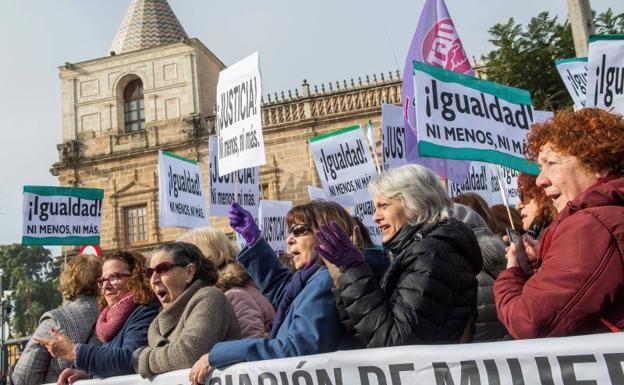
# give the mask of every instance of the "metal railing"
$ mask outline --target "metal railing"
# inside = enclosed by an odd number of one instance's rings
[[[28,337],[24,337],[6,340],[1,346],[1,358],[3,363],[2,367],[6,368],[0,375],[0,384],[3,385],[8,384],[12,384],[9,376],[13,368],[20,356],[30,338],[29,335]]]

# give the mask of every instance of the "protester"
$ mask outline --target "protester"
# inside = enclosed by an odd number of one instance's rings
[[[464,193],[452,198],[453,202],[466,206],[470,208],[476,212],[485,222],[488,228],[494,232],[495,222],[489,207],[486,201],[479,195],[475,193],[467,192],[469,193]]]
[[[374,219],[382,232],[383,244],[394,256],[392,263],[381,280],[375,279],[373,269],[363,261],[362,255],[353,245],[342,229],[334,224],[321,226],[317,234],[321,244],[316,248],[318,253],[343,271],[338,280],[339,284],[335,291],[343,322],[348,331],[369,347],[380,347],[428,343],[460,342],[468,340],[476,312],[477,286],[476,276],[481,269],[482,257],[473,232],[464,224],[450,217],[451,201],[436,175],[430,170],[418,165],[407,165],[380,174],[371,180],[369,188],[374,197],[375,209]]]
[[[240,331],[233,308],[222,292],[213,286],[217,282],[218,274],[212,262],[205,258],[197,246],[184,242],[170,242],[157,247],[153,252],[148,262],[146,272],[151,287],[163,309],[153,321],[148,330],[148,346],[137,349],[133,355],[133,367],[143,378],[166,372],[190,367],[205,353],[209,351],[217,342],[240,338]]]
[[[540,247],[541,263],[538,270],[530,277],[518,266],[516,246],[512,244],[507,254],[507,268],[498,278],[495,284],[495,296],[499,317],[514,338],[528,338],[563,336],[620,330],[624,325],[624,261],[623,256],[624,218],[624,124],[622,117],[597,109],[587,108],[574,112],[562,112],[546,122],[534,125],[528,136],[528,155],[531,160],[536,160],[541,168],[536,183],[552,201],[558,215],[544,233]]]
[[[506,228],[511,227],[510,220],[510,213],[513,224],[513,228],[520,233],[524,233],[522,223],[522,219],[519,213],[515,208],[506,206],[502,204],[496,204],[498,205],[493,205],[490,209],[493,219],[493,226],[492,231],[496,234],[502,237],[506,236]]]
[[[103,345],[75,344],[68,339],[60,337],[56,342],[50,341],[60,353],[56,356],[75,362],[76,368],[64,369],[56,383],[63,385],[91,377],[103,378],[134,373],[131,363],[133,351],[147,344],[147,329],[158,313],[159,307],[144,275],[145,257],[139,253],[119,250],[108,254],[103,258],[102,275],[97,281],[100,291],[99,305],[100,311],[95,327],[95,333]]]
[[[277,310],[269,339],[260,338],[223,342],[215,345],[209,354],[204,355],[193,367],[190,374],[190,383],[195,384],[202,383],[212,368],[221,368],[236,363],[329,352],[339,349],[343,331],[332,294],[332,279],[321,258],[317,257],[314,247],[317,243],[314,233],[324,224],[335,220],[350,234],[353,230],[353,221],[348,212],[335,202],[314,201],[291,208],[287,214],[286,219],[290,234],[287,239],[288,252],[293,254],[296,273],[292,273],[282,265],[268,243],[263,239],[251,213],[234,202],[230,210],[230,226],[245,239],[246,246],[238,256],[238,260],[255,280]]]
[[[34,385],[55,382],[62,371],[72,365],[72,361],[52,357],[44,345],[38,342],[55,336],[57,331],[62,331],[73,343],[83,343],[96,342],[93,328],[98,312],[96,297],[97,293],[96,279],[101,275],[101,264],[96,257],[84,255],[78,255],[65,265],[61,273],[59,289],[66,303],[58,309],[51,310],[43,314],[36,330],[26,346],[14,368],[11,378],[14,385]]]
[[[196,245],[202,252],[216,267],[219,271],[219,278],[215,286],[224,292],[234,309],[240,328],[241,338],[268,337],[271,329],[271,324],[275,314],[275,310],[267,298],[261,294],[257,285],[246,271],[235,260],[237,252],[236,248],[223,232],[213,228],[205,227],[192,230],[180,237],[177,241],[183,241]]]
[[[543,188],[537,186],[536,181],[536,176],[524,173],[520,173],[517,179],[518,187],[520,194],[520,201],[517,208],[520,212],[523,229],[531,235],[534,239],[538,239],[545,229],[552,221],[557,213],[550,200],[546,195]]]

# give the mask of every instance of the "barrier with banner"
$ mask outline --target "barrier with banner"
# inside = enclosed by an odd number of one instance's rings
[[[446,385],[475,384],[492,385],[532,384],[541,385],[624,385],[624,333],[609,333],[572,337],[449,345],[426,345],[358,350],[237,364],[222,371],[215,371],[208,384],[215,385],[405,385],[417,384]],[[158,375],[151,380],[143,379],[136,375],[97,380],[79,381],[78,385],[143,385],[188,384],[189,369]]]

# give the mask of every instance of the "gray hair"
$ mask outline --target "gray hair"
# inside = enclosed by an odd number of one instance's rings
[[[372,179],[368,187],[372,195],[381,195],[387,198],[398,197],[401,201],[408,221],[412,226],[424,223],[435,223],[449,218],[451,210],[451,201],[438,177],[431,169],[415,164],[409,164],[379,174]]]

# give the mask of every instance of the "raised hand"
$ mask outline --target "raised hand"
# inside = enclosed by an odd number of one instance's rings
[[[73,361],[76,359],[75,349],[75,345],[70,338],[54,329],[52,329],[51,333],[54,338],[49,339],[37,336],[33,337],[37,342],[44,345],[48,351],[53,357]]]
[[[316,252],[331,263],[341,268],[348,268],[360,265],[363,261],[363,256],[347,235],[336,222],[331,222],[330,224],[321,226],[316,235],[319,245],[315,246]]]
[[[261,233],[251,213],[243,208],[236,202],[232,202],[231,206],[228,212],[230,225],[245,241],[247,246],[251,246],[255,244],[260,237]]]

